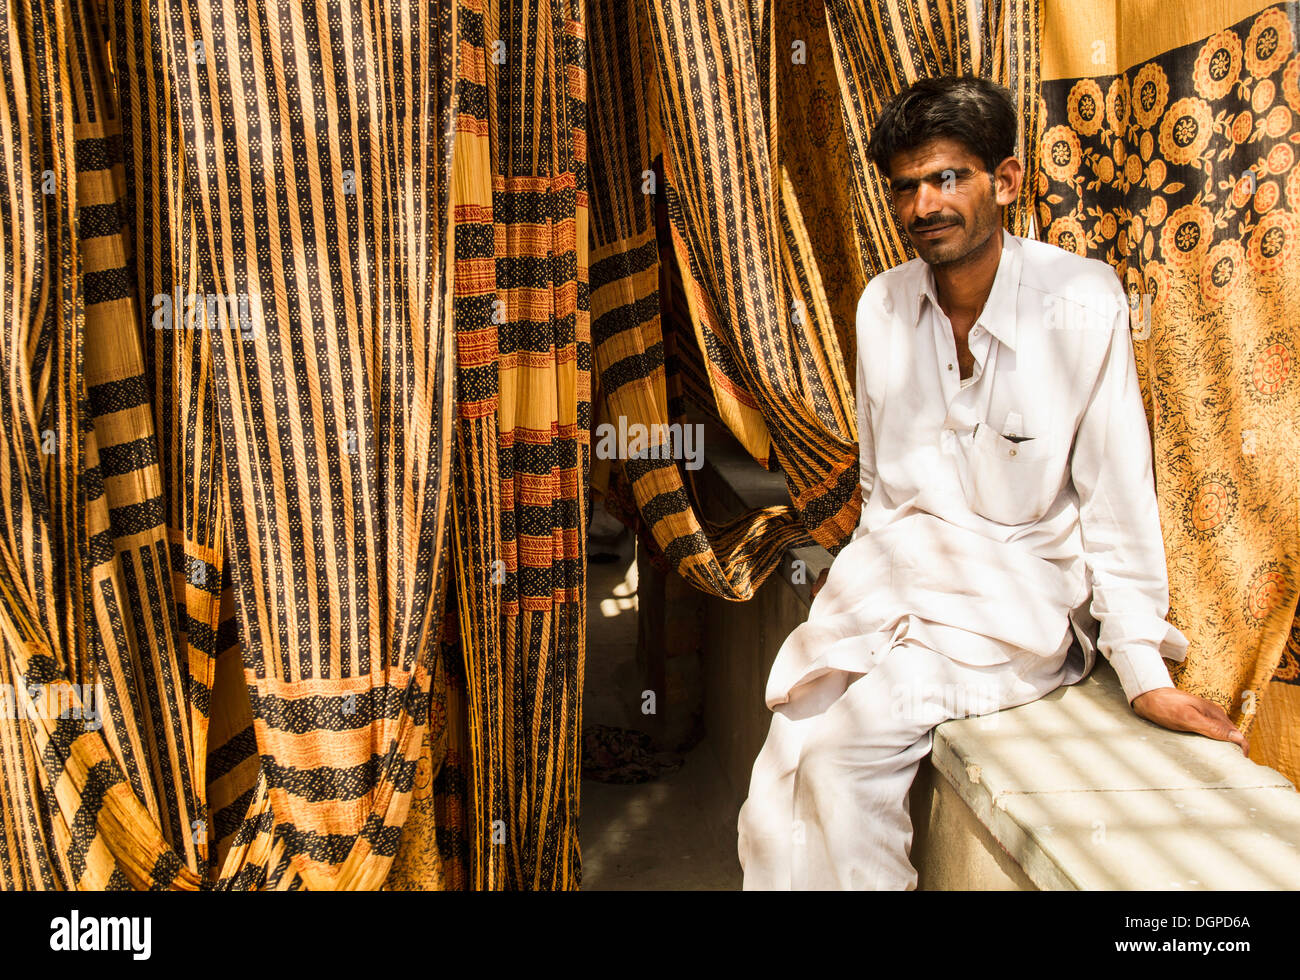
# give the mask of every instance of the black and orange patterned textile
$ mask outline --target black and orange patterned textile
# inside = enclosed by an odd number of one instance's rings
[[[339,37],[324,5],[178,3],[117,7],[113,50],[123,118],[129,220],[139,249],[136,290],[150,302],[154,411],[162,419],[161,454],[170,482],[173,573],[194,681],[210,687],[213,711],[249,701],[251,723],[213,750],[224,758],[256,745],[256,779],[220,827],[235,831],[212,875],[219,887],[366,888],[381,884],[399,844],[427,716],[433,644],[444,585],[452,411],[451,272],[443,258],[451,234],[450,169],[453,133],[454,8],[430,4],[396,20],[388,9],[350,4]],[[211,600],[228,573],[242,670],[216,675],[210,643],[220,632],[220,603]],[[180,317],[191,296],[201,297],[206,317]]]
[[[0,298],[5,324],[0,340],[0,644],[0,889],[196,889],[205,881],[201,777],[191,705],[202,698],[191,682],[174,612],[164,492],[139,326],[142,310],[131,283],[131,258],[124,226],[120,126],[97,7],[82,3],[36,2],[4,6],[0,51],[7,96],[0,104]]]
[[[455,315],[458,403],[455,432],[453,561],[465,668],[471,765],[472,887],[576,889],[580,870],[577,846],[579,723],[585,638],[586,488],[590,463],[591,347],[587,287],[586,39],[580,8],[568,1],[470,0],[463,2],[455,168]]]
[[[1042,137],[1036,191],[1042,236],[1055,245],[1111,263],[1130,294],[1136,360],[1153,436],[1155,475],[1171,585],[1171,620],[1191,641],[1187,659],[1172,670],[1176,685],[1223,705],[1251,741],[1251,756],[1300,784],[1300,679],[1296,614],[1300,585],[1300,472],[1294,445],[1300,411],[1300,166],[1300,3],[1237,2],[1187,5],[1171,18],[1166,5],[1140,0],[1061,0],[1044,5]]]
[[[673,263],[714,399],[711,407],[758,461],[778,460],[791,483],[794,506],[767,508],[717,528],[700,521],[684,469],[665,453],[620,461],[643,520],[670,565],[703,590],[739,601],[750,597],[789,545],[816,537],[837,548],[855,526],[859,504],[851,397],[825,297],[795,195],[776,164],[775,67],[770,57],[773,5],[707,4],[646,5],[625,0],[603,0],[590,6],[593,343],[607,415],[650,430],[683,422],[669,413],[661,287],[661,262]],[[654,216],[659,195],[665,196],[672,246],[663,260]],[[710,57],[696,58],[696,43],[707,45]],[[662,158],[662,186],[654,163]]]
[[[25,700],[0,714],[0,885],[21,888],[569,888],[578,885],[577,808],[590,372],[586,290],[585,41],[580,8],[570,3],[228,3],[37,0],[6,6],[0,53],[14,93],[0,112],[5,310],[0,605],[5,689]]]

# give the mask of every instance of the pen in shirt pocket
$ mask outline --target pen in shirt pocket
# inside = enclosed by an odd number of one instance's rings
[[[1031,441],[1033,437],[1021,435],[1004,435],[1001,437],[1015,443],[1019,443],[1027,441]],[[977,422],[974,429],[972,431],[972,437],[976,434],[981,423]]]

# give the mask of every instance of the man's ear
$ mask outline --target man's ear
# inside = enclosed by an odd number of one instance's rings
[[[1023,169],[1018,159],[1014,156],[1009,156],[999,163],[994,172],[996,195],[996,201],[999,206],[1012,204],[1019,197],[1023,175]]]

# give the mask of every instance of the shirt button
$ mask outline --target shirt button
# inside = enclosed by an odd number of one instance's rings
[[[1013,457],[1017,455],[1017,450],[1013,448],[1013,449],[1009,450],[1009,454],[1012,458]]]
[[[977,325],[977,327],[973,328],[971,332],[972,337],[978,336],[980,333],[980,329]]]
[[[951,363],[947,364],[947,368],[950,372],[953,368],[953,365]]]

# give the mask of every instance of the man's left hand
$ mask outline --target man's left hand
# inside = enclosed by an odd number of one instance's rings
[[[1198,733],[1214,739],[1234,742],[1241,747],[1244,755],[1248,755],[1249,747],[1248,739],[1235,727],[1222,707],[1197,695],[1167,687],[1148,691],[1133,699],[1132,706],[1138,716],[1171,730]]]

